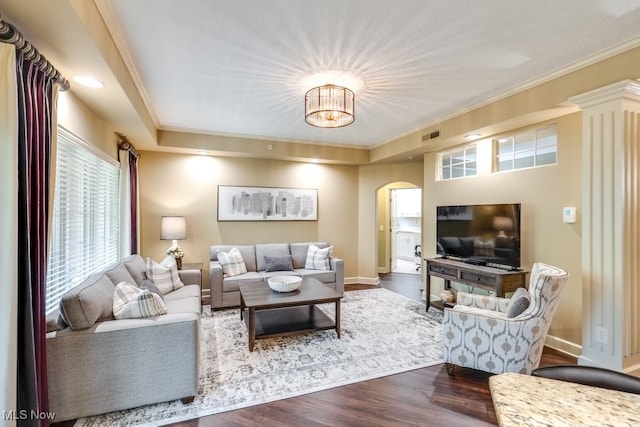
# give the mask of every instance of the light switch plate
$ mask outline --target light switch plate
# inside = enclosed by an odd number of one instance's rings
[[[563,222],[566,223],[576,223],[577,221],[577,208],[575,207],[564,207],[563,210]]]

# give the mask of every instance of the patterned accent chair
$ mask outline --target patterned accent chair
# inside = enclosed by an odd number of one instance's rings
[[[509,299],[458,292],[457,303],[454,308],[445,308],[443,322],[444,348],[444,357],[449,375],[453,374],[454,365],[495,373],[513,372],[527,374],[537,367],[540,361],[546,336],[554,314],[558,306],[561,292],[566,285],[569,274],[558,268],[541,263],[535,263],[531,272],[528,292],[531,298],[529,306],[520,314],[511,318],[506,317]]]

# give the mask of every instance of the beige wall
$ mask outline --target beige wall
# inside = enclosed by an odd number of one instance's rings
[[[435,219],[427,214],[442,204],[505,202],[522,202],[522,265],[527,266],[538,260],[561,266],[573,275],[550,331],[556,347],[578,353],[574,346],[581,342],[581,249],[580,224],[567,225],[561,222],[561,207],[567,206],[581,207],[581,113],[576,113],[558,119],[559,146],[558,165],[493,175],[488,170],[476,177],[444,182],[435,182],[435,153],[426,153],[424,162],[415,162],[359,166],[323,165],[298,162],[190,155],[143,151],[140,165],[141,254],[160,259],[169,243],[159,240],[159,224],[161,215],[178,214],[187,216],[189,238],[181,243],[185,250],[187,262],[207,262],[209,245],[220,243],[244,243],[288,241],[327,240],[336,246],[336,256],[345,259],[345,275],[350,282],[376,283],[380,248],[378,229],[379,216],[378,191],[393,182],[406,182],[423,188],[424,207],[422,244],[424,256],[434,255]],[[217,222],[217,185],[234,185],[315,188],[319,190],[319,220],[312,222]],[[59,123],[111,156],[116,158],[115,129],[100,119],[70,93],[60,93]]]
[[[422,181],[422,162],[364,167],[315,164],[283,161],[231,158],[151,152],[143,152],[140,161],[141,254],[160,259],[170,243],[159,240],[160,216],[171,214],[186,215],[188,225],[188,238],[180,243],[186,253],[185,262],[208,262],[208,248],[214,244],[242,244],[268,242],[326,240],[335,245],[335,255],[345,260],[345,277],[352,282],[377,282],[376,217],[377,189],[391,182],[406,181],[418,186]],[[217,189],[218,185],[233,185],[314,188],[318,188],[319,221],[265,222],[217,222]]]
[[[276,242],[296,242],[326,240],[335,246],[334,255],[345,260],[345,277],[357,276],[358,256],[357,228],[358,168],[353,166],[340,166],[270,160],[262,160],[162,153],[158,152],[142,152],[139,165],[140,171],[141,254],[160,260],[170,243],[159,239],[160,216],[172,214],[184,215],[187,219],[188,238],[180,243],[185,251],[185,262],[204,262],[208,266],[209,246],[216,244],[246,244]],[[318,188],[318,221],[252,222],[217,222],[217,189],[219,185],[313,188]]]
[[[580,112],[556,119],[558,135],[558,159],[556,165],[493,174],[483,166],[483,173],[477,176],[446,181],[436,181],[436,153],[425,154],[424,170],[425,180],[424,212],[434,212],[437,205],[497,203],[521,203],[521,232],[522,246],[521,265],[528,270],[534,262],[539,261],[558,266],[568,271],[571,275],[549,333],[554,345],[571,353],[580,352],[574,345],[582,342],[581,245],[581,223],[569,224],[562,223],[562,208],[566,206],[576,206],[580,217],[582,185],[581,176],[582,165],[581,136],[582,116]],[[435,217],[424,214],[423,238],[426,243],[435,241]],[[480,141],[479,163],[484,152],[490,154],[490,140]],[[435,256],[435,245],[428,243],[423,248],[423,256]],[[433,279],[438,285],[432,289],[432,295],[438,295],[442,285],[441,281]],[[512,134],[520,131],[515,129]]]
[[[113,159],[117,159],[117,145],[114,127],[105,122],[95,114],[72,93],[68,91],[58,93],[58,124],[66,129],[87,143],[93,146]]]
[[[378,205],[377,198],[379,189],[393,182],[406,182],[422,188],[423,178],[423,162],[409,162],[403,163],[362,166],[359,169],[359,179],[358,206],[359,214],[357,238],[358,242],[357,248],[358,252],[358,280],[362,283],[377,283],[378,247]]]

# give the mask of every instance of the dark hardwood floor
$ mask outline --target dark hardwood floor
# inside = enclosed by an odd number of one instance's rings
[[[489,373],[456,367],[453,377],[448,375],[444,363],[434,366],[278,401],[200,418],[170,425],[183,427],[226,426],[388,426],[408,425],[429,426],[481,426],[498,425],[488,385]],[[381,275],[380,286],[421,301],[420,275],[396,273]],[[576,359],[545,347],[540,366],[559,364],[576,364]],[[347,291],[375,288],[367,285],[345,285]]]

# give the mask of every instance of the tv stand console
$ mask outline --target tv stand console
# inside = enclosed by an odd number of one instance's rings
[[[431,276],[438,277],[444,279],[444,289],[451,289],[451,281],[473,286],[495,292],[496,296],[500,297],[504,297],[506,292],[512,292],[521,287],[527,287],[528,284],[526,278],[528,272],[521,270],[509,270],[493,267],[469,264],[462,261],[458,261],[444,258],[430,258],[426,260],[426,287],[425,291],[426,299],[426,311],[432,305],[437,308],[442,309],[442,303],[438,302],[431,303],[430,299],[431,291]]]

